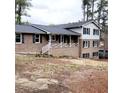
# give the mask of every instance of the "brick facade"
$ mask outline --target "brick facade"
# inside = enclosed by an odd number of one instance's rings
[[[50,51],[50,53],[54,56],[69,56],[78,57],[82,57],[83,52],[84,53],[88,53],[90,54],[90,58],[93,58],[93,52],[98,52],[99,48],[99,47],[94,48],[93,45],[93,41],[92,39],[87,41],[90,41],[90,47],[88,48],[83,48],[83,40],[81,39],[79,39],[79,46],[75,47],[68,47],[56,48],[52,48]],[[48,42],[48,34],[46,38],[46,35],[41,35],[42,37],[42,43],[33,43],[33,34],[24,34],[24,43],[20,44],[16,44],[15,48],[15,52],[18,53],[32,53],[30,54],[36,53],[40,53],[41,50],[43,46],[47,44]]]
[[[24,34],[24,43],[20,44],[16,44],[15,48],[15,52],[18,53],[39,53],[40,52],[42,47],[47,44],[48,40],[47,42],[46,37],[45,35],[42,35],[42,43],[33,43],[33,41],[32,34]]]
[[[74,57],[79,58],[79,47],[70,47],[66,48],[52,48],[51,50],[51,54],[54,56],[58,56],[56,57],[63,56],[70,56]]]
[[[83,48],[82,46],[82,54],[85,53],[89,53],[90,54],[90,58],[98,58],[98,55],[97,57],[93,57],[93,52],[98,52],[99,50],[99,46],[97,47],[93,47],[93,42],[95,39],[94,40],[92,39],[87,40],[90,41],[90,47],[86,48]],[[83,41],[83,40],[82,39],[82,41]]]

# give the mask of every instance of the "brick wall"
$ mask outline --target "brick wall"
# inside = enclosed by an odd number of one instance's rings
[[[90,47],[88,48],[83,48],[82,46],[82,54],[85,53],[89,53],[90,54],[90,58],[94,58],[92,55],[93,52],[98,52],[99,48],[100,47],[93,47],[93,40],[91,39],[89,39],[90,43]],[[97,56],[96,58],[98,58]]]
[[[72,47],[68,47],[66,48],[52,48],[51,50],[51,54],[54,56],[59,56],[57,57],[62,56],[70,56],[78,58],[79,56],[79,47],[74,47],[70,48]]]
[[[46,43],[47,45],[47,41],[44,34],[43,36],[42,34],[42,43],[33,43],[33,39],[32,34],[24,34],[24,43],[20,44],[16,44],[15,47],[15,52],[18,53],[33,53],[40,52],[42,48]]]

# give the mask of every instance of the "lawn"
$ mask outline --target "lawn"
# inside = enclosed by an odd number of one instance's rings
[[[16,55],[16,64],[15,62],[16,69],[15,75],[16,73],[16,93],[107,93],[108,87],[108,63],[105,61],[101,61],[86,59],[76,59],[58,58],[49,58],[37,57],[29,55]]]

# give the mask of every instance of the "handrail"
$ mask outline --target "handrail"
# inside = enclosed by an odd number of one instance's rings
[[[49,51],[51,47],[51,44],[49,42],[48,44],[42,47],[42,54],[43,54]]]

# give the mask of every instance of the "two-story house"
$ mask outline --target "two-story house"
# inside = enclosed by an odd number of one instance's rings
[[[16,25],[16,53],[29,53],[33,54],[40,53],[45,54],[43,53],[48,53],[54,56],[69,56],[87,58],[98,58],[99,43],[100,37],[100,26],[94,21],[89,21],[87,22],[79,22],[64,24],[50,26],[38,25],[34,24],[28,25]]]

